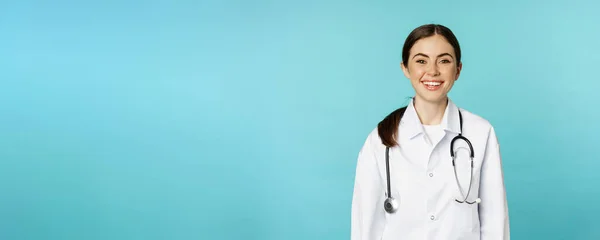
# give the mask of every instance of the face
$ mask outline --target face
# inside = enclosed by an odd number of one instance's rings
[[[407,64],[400,64],[405,76],[410,79],[412,85],[415,90],[417,101],[425,101],[433,103],[439,103],[445,101],[448,93],[459,76],[462,66],[461,62],[457,64],[454,49],[441,35],[435,35],[430,37],[421,39],[416,42],[411,49]]]

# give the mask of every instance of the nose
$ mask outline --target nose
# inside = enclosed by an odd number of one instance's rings
[[[430,75],[435,76],[439,75],[439,70],[437,64],[430,64],[427,70],[427,73]]]

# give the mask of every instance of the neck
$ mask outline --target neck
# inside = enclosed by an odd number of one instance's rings
[[[444,113],[448,103],[448,99],[446,96],[442,101],[436,102],[430,102],[422,100],[415,98],[414,105],[415,109],[420,120],[423,125],[436,125],[440,124],[443,118]]]

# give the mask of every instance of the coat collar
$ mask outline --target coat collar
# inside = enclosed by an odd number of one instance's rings
[[[423,126],[419,119],[414,106],[414,98],[412,98],[406,109],[401,121],[401,128],[404,133],[403,135],[409,139],[413,138],[424,132]],[[461,133],[460,126],[459,112],[459,108],[448,98],[448,103],[445,110],[441,124],[442,128],[448,132],[457,133],[455,134]]]

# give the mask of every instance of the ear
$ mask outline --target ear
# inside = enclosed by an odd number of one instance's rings
[[[410,74],[408,69],[401,61],[400,65],[402,70],[404,74],[407,79],[410,79]]]
[[[457,67],[457,72],[455,77],[455,81],[457,81],[460,75],[462,68],[462,62],[460,62]]]

